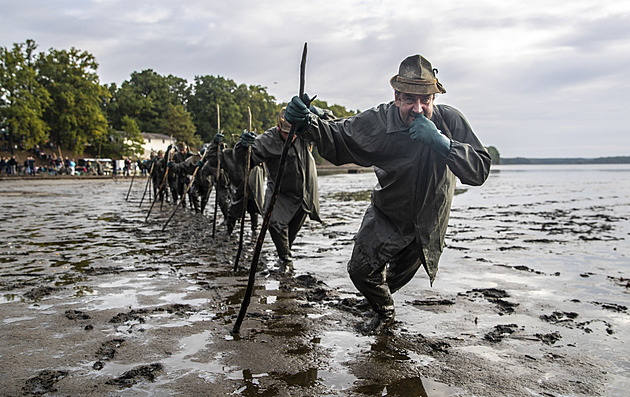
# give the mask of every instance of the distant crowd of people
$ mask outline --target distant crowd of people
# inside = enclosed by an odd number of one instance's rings
[[[85,173],[89,171],[89,166],[78,167],[74,159],[69,159],[67,156],[63,161],[60,157],[52,158],[47,165],[37,164],[33,156],[29,156],[22,162],[18,161],[15,156],[10,157],[0,157],[0,175],[30,175],[32,176],[45,174],[52,175],[59,175],[64,174],[73,175],[81,173]]]
[[[0,175],[28,175],[32,176],[41,175],[109,175],[107,174],[130,176],[132,171],[136,171],[138,168],[135,163],[128,158],[124,158],[122,167],[117,166],[117,162],[109,160],[105,161],[92,159],[81,159],[77,160],[73,158],[57,156],[56,154],[47,154],[40,145],[36,145],[28,150],[29,154],[27,158],[22,161],[14,155],[0,157]],[[1,149],[9,149],[4,141]],[[22,146],[16,145],[15,148],[18,149]],[[55,149],[51,145],[50,149]]]

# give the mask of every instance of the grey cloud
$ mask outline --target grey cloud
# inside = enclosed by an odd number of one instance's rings
[[[382,2],[360,1],[323,5],[312,3],[273,1],[258,4],[243,0],[227,2],[188,1],[180,4],[161,0],[149,2],[107,1],[63,1],[5,2],[0,5],[0,45],[6,46],[32,38],[40,45],[40,50],[78,48],[94,54],[100,65],[101,82],[119,84],[133,72],[151,68],[161,74],[182,77],[192,83],[197,75],[219,75],[243,84],[262,84],[279,102],[288,100],[297,92],[299,59],[303,43],[309,42],[306,90],[326,101],[361,110],[393,99],[389,78],[397,72],[400,61],[412,53],[421,53],[431,60],[448,92],[438,102],[451,104],[463,110],[486,145],[496,145],[505,156],[588,156],[622,154],[619,150],[630,147],[624,114],[630,104],[626,94],[630,81],[626,75],[630,54],[624,51],[630,32],[627,14],[611,11],[599,13],[608,16],[595,19],[596,13],[550,10],[543,6],[522,17],[500,3],[487,2],[468,6],[450,3],[435,4],[432,14],[395,9]],[[494,45],[496,52],[486,51],[487,45]],[[511,38],[526,38],[512,43]],[[596,154],[589,147],[599,148]]]

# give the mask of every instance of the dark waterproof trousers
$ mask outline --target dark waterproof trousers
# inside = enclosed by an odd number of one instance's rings
[[[414,276],[417,271],[421,266],[420,254],[418,251],[417,244],[412,243],[398,253],[382,266],[375,270],[366,264],[360,264],[356,261],[350,261],[348,268],[349,275],[356,288],[361,292],[368,301],[373,309],[379,314],[388,317],[394,315],[394,303],[392,294],[408,283]]]
[[[294,214],[288,225],[279,224],[273,221],[273,212],[272,214],[272,218],[269,225],[269,231],[277,251],[279,257],[282,262],[288,263],[292,262],[291,247],[299,231],[302,227],[308,214],[301,208]]]

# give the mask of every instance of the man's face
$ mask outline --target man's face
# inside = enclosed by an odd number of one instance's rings
[[[414,119],[416,114],[423,113],[425,117],[430,118],[432,117],[433,105],[433,94],[425,95],[410,94],[395,92],[395,103],[399,110],[400,116],[408,127]]]

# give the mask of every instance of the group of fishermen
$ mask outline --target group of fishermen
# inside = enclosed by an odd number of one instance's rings
[[[438,262],[445,246],[445,238],[456,181],[475,186],[482,185],[489,175],[491,161],[490,156],[461,112],[451,106],[434,103],[435,96],[446,92],[430,62],[421,55],[412,55],[403,60],[396,75],[389,80],[394,92],[394,99],[348,118],[337,119],[329,112],[311,105],[307,94],[293,97],[279,115],[277,125],[260,135],[245,130],[233,150],[217,147],[223,143],[218,133],[200,160],[179,147],[172,160],[160,160],[154,184],[159,187],[159,174],[171,168],[174,174],[189,173],[193,164],[203,164],[199,177],[198,196],[203,197],[211,186],[207,176],[217,178],[218,195],[224,190],[230,199],[220,199],[229,232],[242,208],[242,169],[246,153],[250,152],[252,170],[265,164],[267,172],[266,206],[272,193],[286,136],[293,136],[276,204],[272,212],[269,229],[280,259],[281,270],[292,271],[291,246],[306,217],[320,222],[316,170],[310,147],[316,145],[321,156],[336,165],[351,163],[374,168],[378,182],[373,191],[371,200],[355,238],[353,251],[347,267],[350,278],[374,312],[374,316],[359,327],[362,332],[372,334],[387,330],[394,323],[395,309],[392,294],[407,284],[423,266],[432,285],[438,269]],[[258,193],[262,191],[263,168],[248,187],[252,193],[252,213],[261,209]],[[174,199],[182,194],[181,185],[171,185]],[[202,199],[200,210],[206,206]]]
[[[224,233],[231,235],[244,210],[249,214],[252,237],[256,233],[258,226],[258,215],[264,214],[271,200],[277,175],[280,168],[280,160],[284,143],[291,127],[284,117],[285,107],[278,113],[277,124],[260,135],[245,130],[233,148],[226,146],[223,133],[217,133],[211,142],[203,145],[199,153],[192,153],[184,141],[169,147],[164,154],[161,150],[151,160],[139,163],[140,167],[148,170],[152,179],[154,196],[160,201],[171,201],[175,204],[201,213],[205,211],[212,189],[216,187],[216,204],[223,216]],[[282,181],[269,223],[269,232],[278,254],[278,265],[282,274],[294,271],[291,247],[307,216],[319,222],[319,199],[315,161],[312,155],[312,145],[296,139],[286,156]],[[248,177],[246,186],[245,175],[247,170]],[[249,170],[245,169],[250,158]],[[331,112],[327,111],[328,117],[333,117]]]

